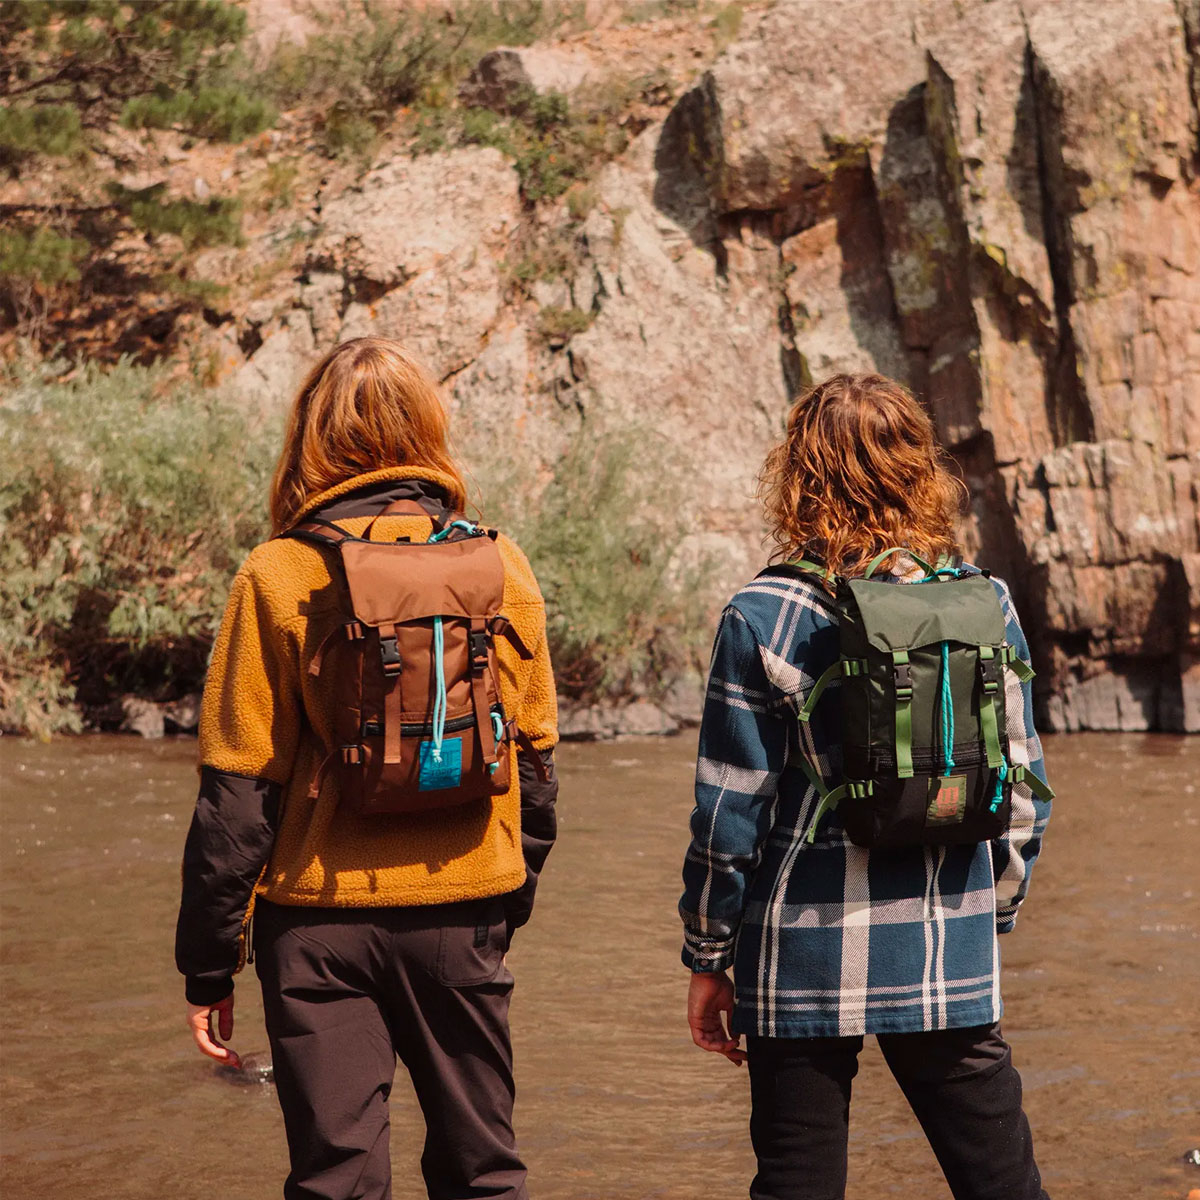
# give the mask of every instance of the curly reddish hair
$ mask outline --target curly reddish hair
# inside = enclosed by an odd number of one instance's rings
[[[878,374],[839,375],[831,377],[800,396],[789,411],[784,440],[769,452],[758,481],[776,560],[804,555],[818,559],[833,572],[844,575],[861,574],[876,555],[891,546],[904,546],[929,562],[958,549],[954,526],[966,497],[965,487],[949,468],[949,459],[938,445],[930,416],[903,385]]]

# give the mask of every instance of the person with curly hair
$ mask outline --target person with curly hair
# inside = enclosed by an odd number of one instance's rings
[[[856,845],[814,782],[818,771],[827,785],[842,774],[842,717],[837,705],[806,705],[818,682],[839,658],[839,628],[830,579],[870,575],[869,564],[881,557],[886,581],[901,586],[930,578],[917,564],[943,562],[956,579],[981,572],[958,561],[955,523],[966,491],[949,469],[928,415],[904,386],[878,375],[838,375],[802,394],[789,413],[785,438],[768,456],[759,483],[775,551],[772,563],[733,598],[720,619],[701,727],[691,839],[684,867],[684,964],[692,971],[687,1016],[695,1044],[750,1068],[751,1136],[759,1167],[750,1189],[751,1200],[834,1200],[845,1195],[851,1085],[864,1035],[873,1034],[938,1158],[955,1200],[1041,1200],[1045,1197],[1022,1104],[1021,1082],[1001,1030],[998,936],[1013,930],[1051,810],[1027,677],[1004,683],[1009,759],[1022,768],[1011,792],[1011,818],[999,837],[972,843],[881,848]],[[992,578],[1004,625],[1005,650],[1027,661],[1028,649],[1007,585]]]

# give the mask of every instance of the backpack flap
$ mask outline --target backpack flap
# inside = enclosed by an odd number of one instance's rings
[[[494,542],[486,536],[444,543],[395,543],[348,540],[340,547],[355,617],[370,627],[436,617],[470,619],[477,616],[488,618],[499,614],[503,597],[504,578],[503,565]]]

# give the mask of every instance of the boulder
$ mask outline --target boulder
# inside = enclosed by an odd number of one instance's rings
[[[135,733],[144,738],[153,739],[163,738],[165,731],[163,706],[155,702],[132,695],[124,695],[120,702],[121,715],[119,729],[123,732]]]
[[[486,54],[478,61],[460,87],[459,96],[468,105],[490,108],[500,112],[512,111],[527,102],[530,96],[551,93],[570,94],[596,77],[596,67],[584,53],[564,47],[530,47],[499,48]]]
[[[707,141],[718,161],[713,164],[717,208],[724,213],[739,210],[782,210],[803,200],[806,190],[824,183],[837,165],[862,161],[869,146],[883,136],[893,105],[925,78],[924,56],[914,37],[914,21],[921,6],[914,0],[859,0],[851,10],[840,4],[781,5],[770,11],[716,61],[704,86],[711,91],[712,130]]]
[[[305,374],[313,364],[317,347],[309,313],[301,309],[294,309],[269,322],[264,328],[261,345],[231,376],[231,385],[235,392],[267,407],[285,407],[290,403]]]

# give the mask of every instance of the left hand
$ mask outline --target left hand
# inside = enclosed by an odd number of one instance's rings
[[[711,973],[693,973],[689,987],[687,1011],[690,1030],[695,1044],[704,1050],[721,1054],[740,1067],[746,1060],[746,1052],[740,1048],[740,1036],[732,1035],[729,1028],[734,1002],[734,986],[727,973],[723,971]]]

